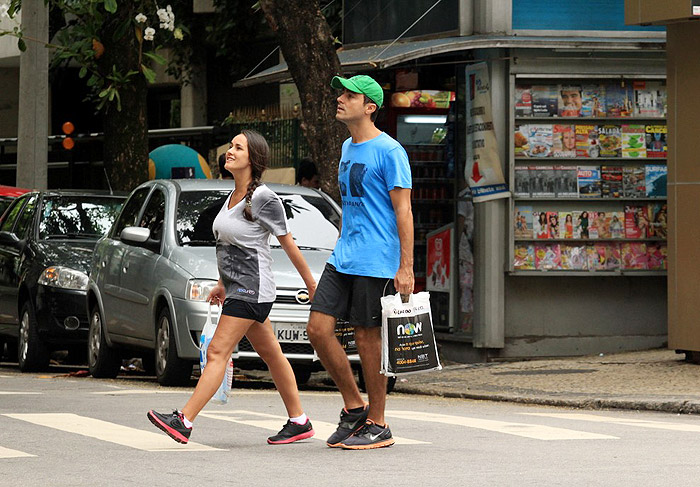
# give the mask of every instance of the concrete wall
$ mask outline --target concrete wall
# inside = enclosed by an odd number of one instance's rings
[[[596,353],[650,348],[663,346],[667,341],[667,321],[666,278],[662,276],[604,277],[541,277],[507,276],[505,282],[505,347],[498,356],[505,357],[581,355]]]
[[[19,88],[19,68],[8,67],[10,68],[0,68],[0,85],[2,88],[0,91],[0,138],[17,137],[18,131]]]

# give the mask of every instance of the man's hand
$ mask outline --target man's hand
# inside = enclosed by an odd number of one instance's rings
[[[414,287],[414,275],[412,267],[403,266],[405,267],[400,267],[395,277],[394,282],[395,287],[398,292],[403,295],[409,295],[413,293]]]

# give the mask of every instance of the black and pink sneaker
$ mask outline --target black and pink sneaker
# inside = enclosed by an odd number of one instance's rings
[[[151,409],[147,414],[148,419],[156,426],[177,442],[187,444],[193,428],[187,428],[184,424],[184,416],[180,411],[174,410],[172,414],[161,414]]]
[[[298,424],[288,420],[279,433],[268,438],[267,442],[270,444],[286,444],[312,437],[315,433],[312,426],[311,422],[307,419],[306,423],[303,425]]]

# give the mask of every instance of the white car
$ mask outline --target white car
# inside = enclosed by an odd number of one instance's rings
[[[94,377],[116,377],[123,357],[139,356],[138,351],[144,351],[144,366],[154,371],[162,385],[177,385],[187,383],[199,355],[199,338],[207,317],[208,304],[205,300],[218,278],[215,243],[211,228],[214,219],[234,186],[234,181],[206,180],[155,180],[143,184],[133,191],[109,233],[97,243],[93,254],[88,286],[87,305],[90,319],[88,345],[88,359],[90,371]],[[298,382],[305,383],[312,371],[321,369],[306,334],[306,325],[310,309],[308,293],[301,278],[273,236],[271,242],[277,297],[271,311],[270,318],[283,351],[294,367]],[[286,211],[290,229],[314,276],[318,280],[337,240],[340,222],[340,211],[335,202],[322,192],[304,187],[268,184],[281,198]],[[245,337],[232,355],[238,368],[264,368],[264,364]],[[351,359],[357,365],[357,356]]]

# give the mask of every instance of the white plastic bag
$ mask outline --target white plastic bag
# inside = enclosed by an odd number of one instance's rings
[[[381,298],[382,312],[382,359],[380,372],[387,376],[424,372],[441,369],[433,328],[429,292],[420,292],[410,295],[408,302],[404,303],[399,293]]]
[[[218,320],[215,324],[212,319],[211,304],[208,309],[207,320],[202,331],[200,338],[200,369],[203,373],[207,360],[207,349],[216,331],[217,325],[221,315],[221,308],[219,308]],[[233,359],[229,357],[224,377],[221,385],[210,401],[219,404],[226,404],[228,401],[228,397],[231,393],[233,376]]]

